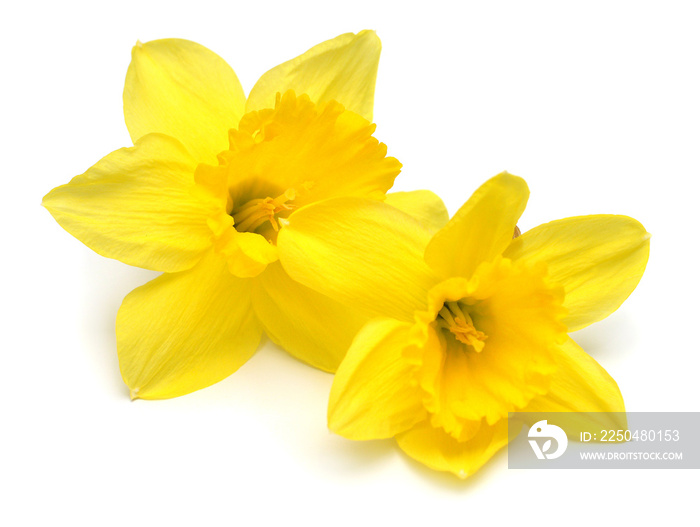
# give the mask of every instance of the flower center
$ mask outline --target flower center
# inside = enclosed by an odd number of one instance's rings
[[[276,232],[279,232],[278,214],[284,211],[289,211],[293,209],[293,205],[286,203],[295,199],[296,193],[294,189],[290,188],[276,198],[267,197],[253,199],[234,209],[231,214],[234,220],[234,228],[239,232],[254,232],[268,221],[272,229]]]
[[[467,306],[460,302],[454,302],[450,301],[445,303],[439,312],[436,320],[439,327],[449,330],[459,342],[469,346],[477,353],[483,351],[488,336],[475,328],[473,320],[467,310]]]
[[[251,111],[242,117],[237,128],[229,129],[229,148],[218,154],[218,165],[199,164],[196,169],[194,193],[201,199],[208,212],[206,222],[212,233],[214,249],[226,259],[231,273],[240,277],[257,276],[279,257],[276,245],[278,235],[292,211],[317,201],[340,196],[355,196],[382,200],[400,169],[399,161],[386,157],[386,147],[373,137],[375,126],[334,100],[315,105],[306,94],[297,96],[290,90],[276,96],[275,107]]]

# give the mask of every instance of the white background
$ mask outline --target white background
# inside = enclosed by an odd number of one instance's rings
[[[606,320],[573,336],[617,378],[629,411],[698,411],[698,341],[698,148],[700,137],[699,4],[692,2],[344,2],[196,2],[31,2],[3,9],[2,54],[2,335],[0,398],[0,522],[4,525],[265,525],[299,520],[306,525],[435,525],[567,523],[577,525],[688,525],[680,517],[693,511],[699,480],[697,471],[509,471],[504,451],[468,482],[428,470],[404,456],[391,441],[352,442],[331,434],[325,427],[326,398],[333,377],[302,365],[269,343],[232,377],[208,389],[174,400],[130,402],[118,370],[113,323],[122,297],[155,274],[98,257],[61,229],[39,204],[44,193],[82,172],[108,152],[130,144],[122,116],[121,95],[131,47],[137,40],[176,37],[198,41],[221,55],[234,67],[247,92],[262,72],[342,32],[376,29],[384,44],[375,105],[376,134],[405,165],[395,189],[429,188],[442,196],[453,213],[482,181],[504,169],[526,178],[533,194],[520,226],[524,230],[553,219],[580,214],[615,213],[637,217],[653,235],[651,259],[641,284],[622,308]]]

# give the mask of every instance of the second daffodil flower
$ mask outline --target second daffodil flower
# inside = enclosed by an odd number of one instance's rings
[[[279,265],[276,239],[282,223],[299,207],[323,199],[345,195],[382,200],[400,170],[400,162],[386,155],[386,147],[373,138],[372,109],[380,43],[373,31],[340,35],[265,73],[246,98],[234,71],[217,55],[192,41],[170,39],[135,45],[124,88],[124,118],[135,146],[112,152],[83,174],[49,193],[42,202],[62,227],[100,254],[133,265],[165,273],[127,295],[119,311],[116,326],[120,371],[134,398],[165,398],[181,395],[213,384],[235,371],[255,352],[263,331],[295,356],[319,368],[334,371],[363,319],[335,302],[291,280]]]
[[[473,473],[508,442],[508,412],[624,412],[623,400],[615,381],[566,334],[612,314],[635,288],[644,271],[649,251],[649,235],[637,221],[626,216],[602,215],[569,218],[545,224],[514,238],[517,223],[530,193],[523,179],[504,173],[486,182],[443,227],[436,229],[382,203],[354,198],[341,198],[315,204],[297,212],[277,241],[287,272],[302,283],[375,317],[357,335],[336,375],[331,392],[328,413],[330,429],[348,438],[360,440],[396,437],[398,444],[408,455],[430,467],[465,477]],[[362,217],[361,229],[349,218]],[[617,429],[619,423],[600,423]]]

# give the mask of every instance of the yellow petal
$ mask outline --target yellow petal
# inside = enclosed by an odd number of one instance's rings
[[[276,94],[292,89],[298,94],[308,94],[313,102],[320,103],[332,100],[336,100],[352,111],[372,122],[372,116],[375,85],[381,46],[380,40],[373,31],[362,31],[357,34],[347,33],[315,46],[303,54],[272,69],[261,77],[251,91],[246,104],[246,111],[256,110],[274,107]]]
[[[411,457],[421,463],[435,470],[451,472],[461,478],[465,478],[473,474],[501,449],[508,444],[508,431],[507,420],[503,419],[492,425],[482,424],[477,434],[467,441],[458,441],[439,428],[434,428],[426,421],[406,432],[397,436],[398,446]]]
[[[245,110],[245,95],[236,74],[226,62],[207,48],[190,41],[178,39],[163,39],[135,45],[132,51],[132,60],[127,72],[123,96],[125,120],[131,137],[134,142],[144,135],[155,132],[163,133],[176,138],[184,144],[198,162],[216,163],[216,155],[228,147],[228,130],[236,127]]]
[[[504,254],[508,258],[529,262],[543,262],[547,264],[550,278],[563,286],[566,294],[564,305],[570,312],[563,321],[572,332],[606,317],[617,309],[636,287],[645,269],[649,253],[649,235],[640,223],[630,217],[611,215],[594,215],[568,218],[548,223],[531,230],[513,241]]]
[[[521,412],[579,412],[565,421],[563,415],[558,422],[566,422],[565,430],[576,437],[580,431],[591,431],[591,427],[596,430],[603,428],[622,429],[626,427],[625,407],[622,395],[615,381],[599,364],[571,339],[568,339],[554,356],[558,369],[552,377],[548,393],[534,399]]]
[[[268,266],[256,281],[253,291],[253,303],[255,311],[262,323],[266,333],[272,340],[298,359],[324,371],[335,372],[356,334],[367,320],[351,309],[292,280],[285,272],[278,262]]]
[[[444,203],[437,195],[427,189],[407,192],[396,192],[388,193],[385,200],[386,203],[408,214],[421,222],[430,232],[435,232],[442,228],[449,220],[449,215]]]
[[[329,401],[328,416],[329,427],[337,433],[350,439],[361,440],[392,437],[426,418],[426,413],[421,403],[422,393],[415,378],[416,365],[403,357],[404,349],[421,344],[412,332],[410,324],[388,319],[375,319],[364,326],[353,342],[334,379]]]
[[[134,147],[121,149],[109,154],[83,174],[74,178],[67,184],[56,188],[44,197],[43,204],[63,228],[99,254],[128,264],[158,271],[175,272],[192,267],[211,244],[211,232],[207,225],[207,217],[210,212],[205,204],[191,194],[195,162],[182,145],[173,138],[157,134],[150,134],[140,139]]]
[[[380,202],[356,198],[336,198],[302,208],[292,214],[287,225],[281,229],[277,242],[282,265],[292,278],[319,292],[359,310],[367,316],[386,316],[409,322],[413,321],[414,311],[425,307],[428,289],[437,281],[421,257],[431,233],[416,220],[395,208]]]
[[[278,259],[278,252],[276,247],[268,242],[264,237],[256,233],[240,232],[230,229],[229,236],[225,238],[225,245],[218,248],[221,253],[226,256],[229,271],[236,276],[243,278],[257,276],[266,269],[267,265]]]
[[[205,256],[193,269],[175,274],[166,274],[132,291],[125,299],[118,313],[116,327],[119,361],[123,379],[131,390],[132,398],[159,399],[180,396],[216,383],[234,372],[252,356],[258,345],[262,330],[252,308],[250,294],[251,280],[236,278],[227,271],[224,259],[212,251]]]
[[[526,205],[530,193],[524,179],[503,172],[489,180],[479,188],[446,225],[433,237],[425,251],[426,262],[437,272],[446,278],[458,275],[469,279],[480,263],[491,261],[505,250],[512,239],[515,226]]]

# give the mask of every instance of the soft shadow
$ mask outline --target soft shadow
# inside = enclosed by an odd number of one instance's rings
[[[447,491],[463,494],[470,491],[478,486],[482,486],[486,481],[505,469],[507,465],[507,446],[493,456],[485,465],[474,474],[465,479],[461,479],[452,473],[433,470],[413,459],[402,451],[402,456],[409,468],[420,476],[429,480],[434,484],[439,486]]]
[[[82,324],[83,345],[87,354],[96,364],[103,383],[110,386],[112,391],[128,399],[130,393],[121,378],[117,356],[115,326],[116,316],[123,299],[130,291],[156,277],[159,273],[129,266],[117,261],[102,257],[86,250],[82,263],[83,268],[82,301],[82,312],[78,314]]]
[[[316,441],[316,452],[323,454],[326,459],[324,463],[326,468],[330,468],[335,472],[340,472],[347,476],[356,475],[365,475],[377,468],[391,462],[397,454],[398,447],[393,439],[358,441],[350,440],[336,435],[329,431],[328,437],[321,441]]]
[[[438,471],[431,469],[407,455],[399,447],[394,439],[359,441],[348,440],[328,432],[332,436],[325,441],[316,441],[316,454],[323,453],[326,458],[323,462],[325,467],[341,473],[346,477],[351,476],[360,476],[365,477],[378,470],[400,459],[405,465],[419,477],[450,492],[463,494],[478,486],[482,486],[488,480],[504,470],[507,465],[507,448],[502,449],[475,474],[465,479],[461,479],[451,473]]]
[[[623,312],[618,312],[603,320],[569,335],[590,355],[600,361],[618,360],[631,353],[637,346],[639,326],[632,317]]]

